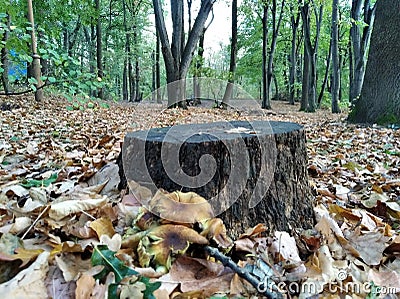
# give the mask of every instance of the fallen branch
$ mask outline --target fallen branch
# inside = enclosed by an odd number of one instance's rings
[[[257,278],[251,273],[247,270],[239,266],[228,257],[221,253],[218,249],[208,246],[204,247],[208,253],[219,261],[225,266],[230,268],[241,277],[247,280],[257,291],[261,293],[265,296],[270,299],[278,299],[283,298],[282,294],[277,290],[276,286],[272,280],[268,280],[267,286],[265,285],[265,281],[261,281]],[[275,287],[276,291],[272,293],[272,291]]]

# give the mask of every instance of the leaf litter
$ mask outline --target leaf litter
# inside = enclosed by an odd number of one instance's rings
[[[173,109],[163,110],[161,106],[153,103],[141,104],[113,103],[80,110],[67,109],[68,101],[51,95],[44,104],[35,102],[32,97],[0,97],[3,103],[13,103],[12,109],[1,111],[0,154],[0,290],[6,297],[19,298],[258,298],[329,298],[396,298],[400,291],[400,131],[386,127],[352,125],[345,123],[345,114],[333,115],[323,109],[314,114],[300,112],[285,103],[273,102],[275,111],[266,115],[248,108],[227,111],[202,107],[191,107],[187,110]],[[277,232],[267,236],[264,223],[248,229],[236,240],[231,240],[222,221],[212,215],[206,201],[197,195],[178,192],[153,194],[143,186],[129,181],[130,193],[118,190],[119,177],[116,162],[126,132],[153,127],[224,120],[259,119],[293,121],[305,125],[309,162],[308,173],[315,200],[316,227],[307,231]],[[162,219],[150,213],[140,203],[144,199],[151,206],[171,205],[179,207],[187,217],[185,223]],[[185,212],[185,202],[203,203],[196,215]]]

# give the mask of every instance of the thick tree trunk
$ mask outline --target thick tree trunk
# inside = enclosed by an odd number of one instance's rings
[[[366,59],[366,54],[374,21],[376,4],[372,8],[370,5],[370,0],[352,0],[351,16],[352,24],[350,31],[350,35],[352,47],[352,57],[350,73],[350,103],[357,99],[360,94],[364,79]],[[359,22],[364,21],[365,25],[361,33]],[[364,16],[363,21],[361,18],[362,11],[364,11]]]
[[[192,28],[185,44],[184,42],[183,23],[183,0],[171,0],[172,21],[173,25],[172,42],[170,46],[162,10],[160,0],[153,0],[154,11],[156,19],[156,25],[159,33],[165,65],[167,78],[168,89],[168,106],[171,107],[177,106],[186,107],[185,90],[185,81],[188,70],[193,57],[194,51],[200,37],[209,14],[213,6],[214,0],[203,0]]]
[[[0,55],[1,55],[1,62],[3,70],[2,77],[2,83],[4,90],[4,91],[7,95],[11,90],[8,77],[9,73],[9,65],[8,54],[8,50],[6,46],[7,40],[8,40],[10,24],[11,22],[10,16],[7,12],[7,18],[6,16],[7,22],[7,28],[8,29],[4,30],[2,40],[3,44]]]
[[[400,25],[400,0],[379,0],[376,4],[376,19],[374,23],[374,28],[372,32],[369,54],[364,81],[360,97],[356,102],[348,118],[354,122],[369,123],[377,123],[381,124],[394,123],[400,124],[400,86],[399,82],[400,74],[400,57],[398,49],[400,49],[400,32],[398,29]]]
[[[303,22],[304,42],[305,48],[304,55],[308,56],[303,60],[308,62],[308,66],[304,63],[303,67],[304,68],[303,75],[304,76],[308,67],[308,87],[303,86],[303,89],[306,88],[308,89],[308,94],[302,91],[302,104],[306,102],[305,95],[307,98],[308,105],[305,110],[309,112],[314,112],[316,108],[316,99],[317,77],[317,54],[319,43],[319,38],[322,21],[323,7],[321,3],[319,8],[313,6],[314,13],[316,22],[316,31],[313,43],[311,40],[311,28],[310,11],[309,2],[300,8]],[[304,84],[304,77],[303,82]]]
[[[302,127],[294,123],[276,122],[256,122],[237,121],[192,125],[184,125],[133,132],[126,135],[121,156],[119,162],[121,179],[133,180],[155,191],[160,188],[170,191],[181,190],[185,192],[193,191],[206,198],[213,208],[214,215],[222,218],[231,236],[236,237],[248,228],[260,223],[265,223],[270,231],[279,230],[289,230],[297,227],[310,228],[314,223],[311,195],[307,177],[307,157],[305,143],[305,135]],[[159,215],[160,207],[147,207]],[[168,220],[179,221],[179,213],[174,213],[176,218]]]

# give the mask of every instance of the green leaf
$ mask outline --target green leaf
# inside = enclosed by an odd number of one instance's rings
[[[56,78],[52,77],[48,77],[48,81],[51,83],[52,83],[56,82]]]
[[[156,299],[156,298],[153,294],[154,291],[158,289],[161,285],[161,282],[153,282],[155,283],[150,282],[149,278],[143,276],[138,280],[146,285],[146,289],[143,294],[144,294],[144,298],[152,299]]]
[[[28,82],[31,84],[36,84],[39,82],[33,77],[32,77],[28,79]]]
[[[101,279],[107,276],[109,272],[113,272],[115,275],[115,281],[118,283],[125,277],[134,275],[139,277],[138,281],[143,283],[147,286],[143,293],[143,297],[147,299],[155,299],[153,292],[159,288],[161,284],[160,282],[153,283],[146,277],[140,276],[138,272],[128,267],[120,260],[115,256],[115,252],[108,249],[107,245],[96,245],[92,254],[91,261],[93,266],[101,265],[105,266],[103,270],[94,277],[97,279]],[[117,294],[117,290],[118,284],[111,284],[108,289],[109,293],[109,298],[119,298]]]
[[[57,173],[53,173],[48,179],[39,180],[33,179],[24,180],[20,185],[26,188],[35,187],[43,187],[41,186],[47,187],[52,183],[56,181],[58,177],[58,175]]]
[[[134,275],[138,275],[139,273],[132,269],[128,267],[120,260],[115,256],[115,252],[108,249],[107,245],[99,245],[95,247],[91,259],[92,265],[94,266],[101,265],[105,266],[101,272],[94,277],[100,279],[106,276],[109,272],[113,272],[115,275],[115,280],[119,283],[124,277]]]
[[[75,109],[71,106],[67,106],[66,108],[68,111],[72,111]]]

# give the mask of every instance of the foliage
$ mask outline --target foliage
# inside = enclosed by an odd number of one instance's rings
[[[143,298],[148,299],[155,299],[153,292],[159,288],[161,284],[160,282],[151,283],[147,277],[140,276],[139,273],[128,267],[120,260],[115,256],[115,252],[109,250],[106,245],[99,245],[94,247],[91,259],[92,265],[95,266],[101,265],[104,266],[103,270],[95,276],[98,279],[103,279],[111,272],[115,274],[115,283],[109,285],[109,298],[119,298],[118,293],[118,285],[125,279],[125,280],[125,284],[132,284],[136,291],[129,290],[137,294],[143,293]],[[140,285],[144,285],[146,289],[142,290]],[[130,279],[126,280],[125,278],[131,277]],[[136,278],[132,278],[133,275]]]

